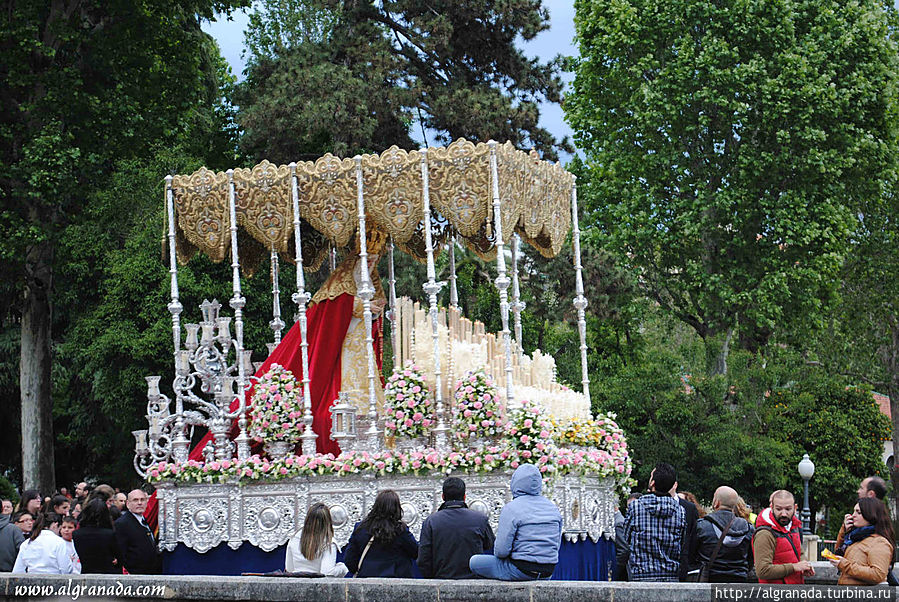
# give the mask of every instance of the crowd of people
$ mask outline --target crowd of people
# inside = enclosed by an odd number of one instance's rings
[[[0,572],[27,573],[75,574],[103,573],[110,574],[158,574],[162,570],[155,536],[144,518],[148,496],[143,490],[135,489],[126,495],[108,485],[99,485],[93,488],[82,482],[75,487],[73,496],[63,487],[54,496],[43,498],[37,490],[25,490],[15,508],[10,500],[4,499],[0,503]]]
[[[309,576],[414,577],[416,564],[423,578],[449,579],[486,578],[508,581],[549,580],[558,562],[563,527],[561,513],[554,503],[542,494],[543,478],[536,466],[524,463],[515,470],[509,483],[513,499],[502,508],[495,534],[485,515],[467,508],[465,481],[455,476],[443,481],[443,504],[423,524],[418,542],[404,521],[401,500],[395,490],[380,490],[367,516],[356,525],[343,551],[337,546],[328,505],[315,502],[306,514],[303,528],[287,543],[285,571]],[[646,494],[630,494],[623,512],[616,513],[617,580],[662,582],[689,581],[727,583],[801,584],[815,572],[811,563],[802,559],[802,531],[793,494],[783,489],[771,493],[768,506],[754,515],[731,486],[718,487],[708,511],[688,492],[678,493],[676,471],[670,464],[660,463],[652,470]],[[81,482],[72,497],[64,490],[43,500],[37,491],[25,491],[15,510],[9,500],[2,500],[0,519],[0,571],[39,573],[160,573],[160,562],[155,537],[143,516],[149,496],[139,488],[126,495],[103,484],[90,490]],[[894,584],[892,572],[895,539],[885,503],[886,483],[877,476],[862,480],[853,512],[845,515],[830,562],[839,570],[839,585]]]
[[[466,487],[462,479],[450,476],[442,483],[443,505],[424,521],[418,542],[402,519],[402,508],[398,494],[391,489],[379,492],[367,516],[356,525],[344,550],[344,562],[337,562],[338,548],[333,539],[333,529],[329,509],[325,504],[315,503],[308,512],[302,529],[288,543],[285,565],[288,572],[342,577],[352,572],[356,577],[413,577],[415,563],[424,578],[446,579],[489,578],[509,581],[548,580],[558,563],[562,532],[562,516],[556,505],[542,494],[543,477],[536,466],[524,463],[512,474],[510,486],[513,498],[502,510],[495,535],[485,515],[468,508],[465,502]]]
[[[812,564],[802,558],[802,527],[797,515],[798,507],[790,491],[779,490],[770,494],[769,505],[755,516],[732,487],[722,486],[715,491],[710,512],[706,512],[690,493],[678,494],[676,472],[670,464],[660,463],[652,470],[647,494],[632,494],[623,513],[616,515],[616,554],[619,580],[670,582],[687,581],[730,583],[804,584],[806,578],[814,575]],[[858,490],[858,499],[852,514],[846,514],[837,539],[835,553],[828,559],[839,572],[838,585],[858,585],[895,584],[892,570],[895,541],[885,502],[886,484],[879,476],[863,479]]]

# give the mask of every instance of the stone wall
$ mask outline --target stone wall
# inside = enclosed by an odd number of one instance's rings
[[[447,602],[477,600],[499,600],[505,602],[578,602],[603,601],[628,602],[679,602],[711,599],[710,584],[682,584],[599,582],[555,582],[502,583],[484,580],[447,581],[441,580],[375,579],[314,579],[257,577],[158,576],[154,577],[98,575],[74,576],[42,575],[14,575],[0,573],[0,602],[30,600],[86,601],[115,600],[162,600],[173,601],[314,600],[324,602]],[[815,563],[817,575],[813,582],[820,585],[835,583],[835,573],[828,563]]]

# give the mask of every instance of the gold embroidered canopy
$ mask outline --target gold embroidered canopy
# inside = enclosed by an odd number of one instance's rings
[[[459,139],[447,146],[427,149],[432,234],[437,247],[455,232],[463,243],[486,260],[495,257],[489,145]],[[508,142],[496,147],[502,230],[504,238],[514,231],[546,257],[558,255],[571,223],[571,195],[575,178],[558,164],[540,160],[535,151],[524,153]],[[304,266],[308,270],[318,270],[330,245],[340,248],[351,244],[358,226],[355,160],[327,154],[314,162],[301,162],[296,165]],[[362,155],[363,197],[368,221],[389,234],[397,246],[421,260],[425,257],[423,213],[422,153],[393,146],[379,155]],[[236,220],[242,239],[238,242],[242,256],[248,260],[272,249],[292,261],[293,227],[291,167],[263,162],[252,168],[234,170]],[[227,173],[201,169],[192,174],[174,176],[171,186],[176,210],[177,257],[184,264],[198,249],[218,262],[226,257],[230,244],[229,181]]]

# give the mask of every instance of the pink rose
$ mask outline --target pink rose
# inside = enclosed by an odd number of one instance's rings
[[[152,477],[159,477],[159,471],[155,469],[150,471],[150,473]]]
[[[544,438],[548,438],[550,435],[548,431],[544,430],[543,429],[540,433],[540,437],[546,439]]]
[[[533,425],[533,420],[531,419],[526,419],[524,422],[524,427],[527,428],[531,428]]]
[[[402,393],[398,393],[396,396],[396,400],[399,401],[401,401],[405,399],[405,397]]]
[[[476,409],[480,409],[483,407],[483,403],[479,401],[477,401],[473,404]]]
[[[411,389],[413,393],[418,393],[421,391],[421,387],[417,385],[413,387]]]
[[[401,410],[396,410],[395,415],[396,418],[401,420],[405,417],[405,413]]]
[[[288,473],[288,472],[287,468],[283,467],[282,466],[279,470],[279,473],[282,475],[287,475]]]
[[[408,408],[413,408],[415,404],[415,403],[414,399],[409,399],[408,401],[407,399],[407,404],[406,404]]]
[[[419,412],[415,412],[417,413],[413,414],[412,419],[415,421],[421,421],[423,417],[423,415]]]
[[[285,384],[285,390],[289,392],[293,390],[294,386],[295,385],[291,382],[289,382]]]
[[[408,418],[404,421],[404,425],[407,427],[412,427],[414,423],[413,423],[412,419],[408,419]]]
[[[526,444],[528,443],[530,439],[529,436],[525,435],[522,435],[520,438],[521,443]]]
[[[471,411],[466,409],[463,413],[463,415],[465,418],[469,418],[472,414],[472,412]]]

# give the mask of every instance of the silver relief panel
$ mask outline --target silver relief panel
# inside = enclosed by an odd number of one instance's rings
[[[202,553],[225,541],[233,550],[247,542],[268,552],[285,544],[302,526],[309,506],[316,502],[326,503],[331,511],[336,540],[341,546],[348,541],[355,524],[364,519],[380,490],[393,489],[398,493],[403,507],[404,519],[417,537],[423,521],[442,504],[442,476],[385,476],[359,475],[341,477],[329,476],[296,478],[275,483],[181,484],[161,483],[158,488],[160,527],[160,549],[171,551],[180,543]],[[544,492],[561,509],[566,540],[572,541],[589,537],[594,540],[614,535],[614,510],[617,499],[612,479],[594,479],[569,475],[556,477],[546,485]],[[509,487],[510,473],[499,472],[490,474],[460,475],[466,481],[466,500],[470,508],[486,514],[492,527],[496,530],[501,509],[511,498]]]
[[[177,530],[179,541],[191,548],[203,553],[228,540],[229,510],[229,502],[227,497],[222,495],[222,488],[215,488],[208,486],[204,486],[205,491],[194,491],[192,496],[178,496],[176,504]],[[217,490],[217,494],[212,493]]]

